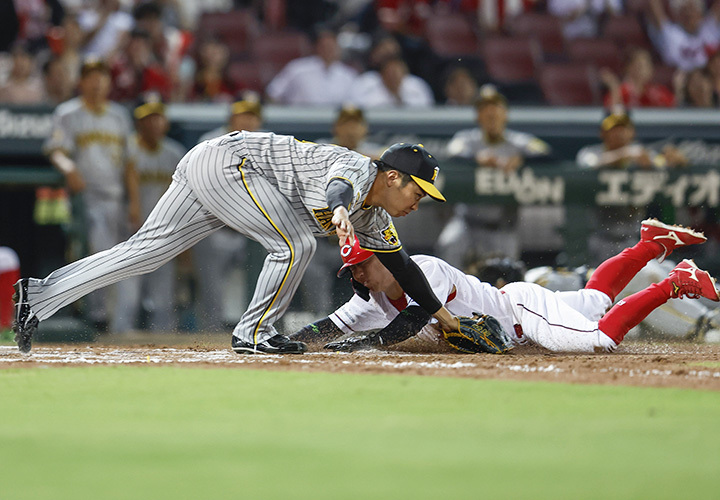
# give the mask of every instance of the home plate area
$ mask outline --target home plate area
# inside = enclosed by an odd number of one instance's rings
[[[720,390],[720,344],[702,344],[687,342],[626,342],[613,354],[556,354],[531,347],[520,347],[505,355],[445,353],[427,353],[412,344],[404,345],[393,351],[376,350],[351,353],[309,352],[303,355],[237,355],[217,339],[189,342],[184,343],[120,345],[37,344],[28,356],[20,353],[14,345],[0,346],[0,369],[58,366],[128,365],[133,366],[192,366],[205,368],[286,370],[399,375],[413,375],[578,383],[692,388],[708,390]]]

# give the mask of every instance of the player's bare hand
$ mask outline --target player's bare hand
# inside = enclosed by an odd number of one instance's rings
[[[355,238],[354,229],[352,224],[349,219],[349,214],[347,210],[344,206],[337,206],[333,213],[332,222],[336,228],[337,235],[339,239],[339,245],[342,246],[347,243],[352,244]]]
[[[76,194],[81,192],[85,190],[86,185],[84,180],[81,174],[77,170],[73,170],[66,173],[65,176],[66,183],[68,188],[72,194]]]

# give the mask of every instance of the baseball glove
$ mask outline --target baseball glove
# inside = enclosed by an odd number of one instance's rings
[[[443,336],[452,347],[464,353],[480,353],[503,354],[512,349],[513,344],[509,336],[497,319],[489,315],[477,315],[473,317],[458,317],[458,326],[456,331],[443,331]]]

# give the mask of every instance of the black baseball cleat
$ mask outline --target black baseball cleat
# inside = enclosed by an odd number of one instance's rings
[[[34,312],[33,313],[27,300],[28,286],[28,278],[17,280],[13,287],[15,291],[13,297],[15,312],[15,319],[13,323],[13,330],[16,334],[14,339],[17,344],[20,351],[24,353],[30,352],[32,345],[32,337],[37,330],[39,321]]]
[[[257,344],[246,342],[234,336],[232,338],[232,349],[239,354],[257,354],[261,353],[270,354],[301,354],[307,351],[307,345],[302,342],[290,340],[286,335],[277,334]]]

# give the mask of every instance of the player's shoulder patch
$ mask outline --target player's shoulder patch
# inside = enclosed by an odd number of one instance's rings
[[[399,243],[399,237],[395,228],[394,224],[390,221],[387,227],[381,230],[381,234],[384,241],[393,246],[397,246]]]

